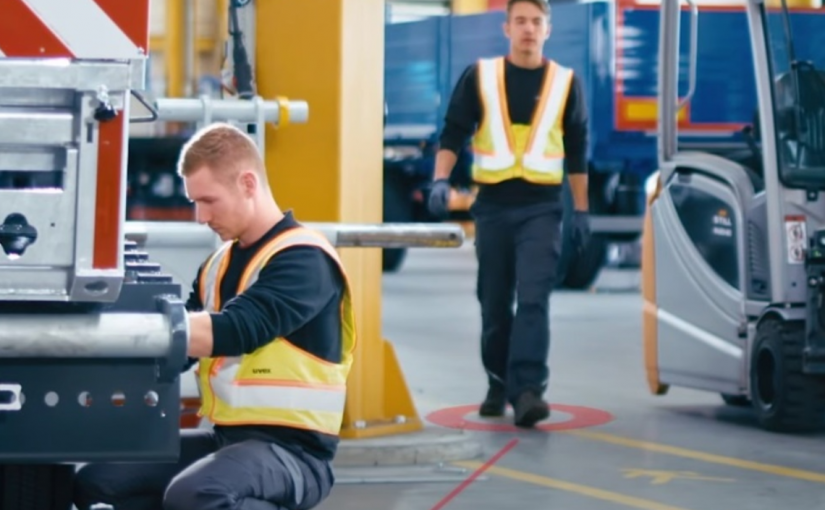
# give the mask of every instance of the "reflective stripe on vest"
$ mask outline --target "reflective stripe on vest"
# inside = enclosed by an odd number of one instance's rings
[[[478,64],[479,89],[484,117],[473,139],[473,150],[474,154],[473,173],[476,180],[483,183],[492,183],[518,177],[534,182],[548,184],[557,184],[562,182],[564,162],[563,128],[562,123],[564,111],[573,74],[572,70],[552,61],[547,64],[540,98],[529,126],[513,125],[510,120],[505,83],[505,59],[500,57],[493,59],[481,59]]]
[[[205,358],[201,360],[199,368],[199,387],[202,397],[201,416],[207,416],[212,423],[236,425],[246,424],[283,425],[331,434],[339,434],[346,397],[346,382],[352,362],[352,355],[355,345],[355,325],[349,284],[345,278],[345,289],[341,312],[342,320],[342,362],[335,363],[322,360],[293,345],[285,338],[278,338],[250,354],[234,357]],[[253,285],[269,260],[282,250],[294,246],[315,246],[321,248],[337,263],[343,275],[344,270],[337,253],[322,234],[300,227],[289,230],[273,239],[255,254],[243,274],[238,286],[238,294]],[[220,308],[219,290],[231,252],[231,243],[226,243],[206,263],[201,281],[201,295],[203,303],[212,306],[206,311],[215,312]]]
[[[316,411],[335,413],[340,412],[345,402],[346,385],[331,386],[327,388],[317,385],[310,387],[278,385],[249,385],[237,384],[240,365],[241,357],[227,357],[213,378],[212,387],[216,397],[238,408],[275,407],[283,409],[298,410],[309,409]],[[218,379],[222,383],[215,383]]]
[[[201,301],[205,310],[209,311],[221,309],[220,294],[216,289],[213,283],[219,280],[225,272],[229,262],[229,255],[232,243],[223,243],[218,249],[210,258],[203,269],[199,282],[199,286],[201,293]]]

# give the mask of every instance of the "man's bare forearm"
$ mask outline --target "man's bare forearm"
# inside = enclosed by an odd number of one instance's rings
[[[571,174],[568,176],[574,203],[574,209],[578,211],[588,211],[589,207],[588,200],[588,176],[586,172],[581,174]]]
[[[434,174],[434,180],[444,179],[448,179],[453,169],[457,162],[457,156],[453,151],[445,149],[440,149],[436,154]]]
[[[195,312],[189,314],[188,318],[189,322],[189,333],[190,337],[187,355],[192,358],[212,357],[213,343],[212,322],[210,314],[206,312]]]

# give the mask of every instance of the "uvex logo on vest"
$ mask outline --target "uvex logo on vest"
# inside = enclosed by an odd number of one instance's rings
[[[253,368],[252,371],[253,374],[268,374],[272,371],[268,368]]]

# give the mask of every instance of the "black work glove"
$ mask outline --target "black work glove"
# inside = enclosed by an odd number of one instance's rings
[[[432,183],[429,194],[428,207],[429,212],[438,219],[443,219],[447,217],[449,210],[448,210],[451,188],[448,179],[438,179]]]
[[[581,254],[584,250],[588,243],[591,235],[589,221],[589,214],[585,211],[574,210],[571,219],[570,224],[571,234],[570,238],[574,252]]]

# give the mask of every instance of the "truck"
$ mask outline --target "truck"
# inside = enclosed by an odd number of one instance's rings
[[[639,243],[645,211],[646,184],[657,168],[657,117],[658,3],[633,0],[551,1],[551,35],[545,46],[545,56],[573,69],[584,86],[589,113],[589,200],[594,234],[584,256],[572,259],[568,241],[563,244],[559,280],[565,288],[582,289],[591,286],[608,260],[608,249],[615,245],[630,255],[624,263],[639,267]],[[479,58],[507,54],[509,43],[503,33],[504,11],[442,16],[386,26],[385,93],[388,110],[384,142],[388,153],[396,155],[396,163],[385,166],[385,182],[402,189],[393,189],[395,214],[426,218],[424,204],[439,133],[453,87],[464,69]],[[682,69],[681,94],[691,87],[693,98],[679,113],[679,142],[682,146],[711,147],[737,158],[752,155],[748,130],[754,115],[756,100],[750,51],[740,18],[745,15],[740,7],[716,3],[701,6],[695,33],[684,29],[680,34],[682,62],[686,62],[691,43],[696,45],[698,68],[693,82],[687,83],[687,69]],[[464,153],[451,178],[457,196],[473,196],[468,172],[473,156]],[[796,35],[808,45],[818,40],[812,31]],[[466,217],[466,204],[472,200],[464,200],[453,218]],[[565,207],[572,207],[568,189]]]

